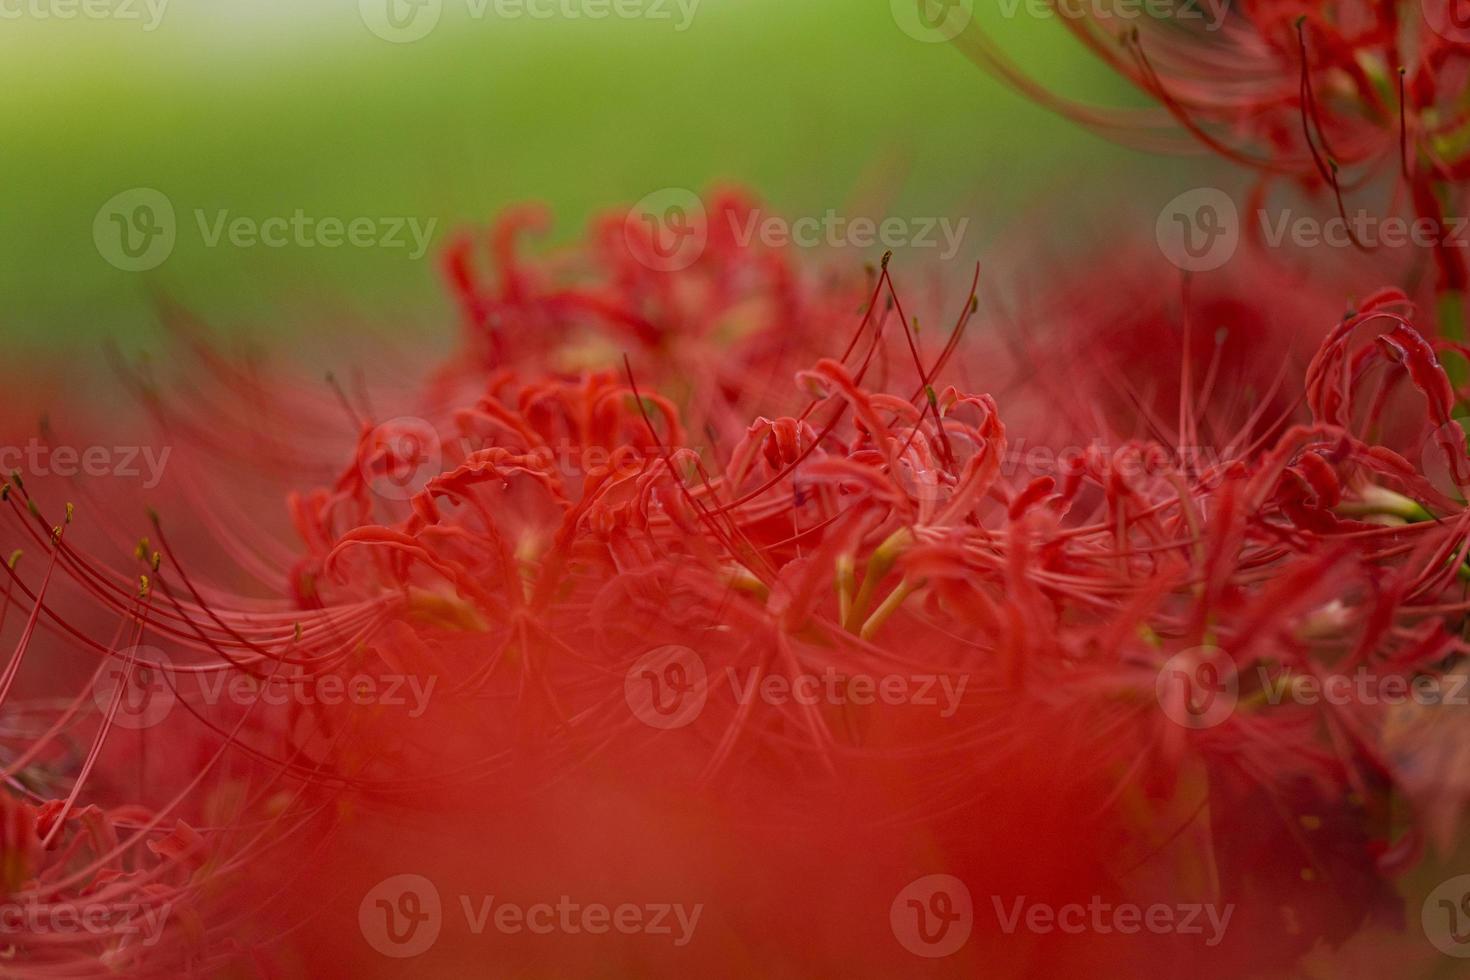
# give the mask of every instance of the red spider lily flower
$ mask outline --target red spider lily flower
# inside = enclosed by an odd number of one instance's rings
[[[142,975],[252,961],[262,971],[385,971],[402,954],[449,974],[489,955],[507,972],[545,972],[549,949],[532,930],[486,929],[494,898],[626,894],[699,903],[704,917],[672,952],[627,933],[558,945],[554,968],[638,973],[905,971],[962,915],[970,916],[946,966],[1044,976],[1190,968],[1209,977],[1286,969],[1367,932],[1389,943],[1400,923],[1397,876],[1451,844],[1467,796],[1453,782],[1455,718],[1433,701],[1406,716],[1378,698],[1310,699],[1360,674],[1391,684],[1440,680],[1460,669],[1467,561],[1464,445],[1446,436],[1456,395],[1405,293],[1387,288],[1301,332],[1314,355],[1298,370],[1270,340],[1277,279],[1223,279],[1192,293],[1160,279],[1131,310],[1079,303],[1042,332],[1075,406],[1030,376],[1037,361],[985,356],[978,274],[937,340],[917,331],[885,258],[866,282],[810,275],[786,258],[728,241],[682,271],[636,270],[597,232],[585,250],[523,257],[503,228],[493,287],[456,251],[449,261],[467,325],[467,344],[392,416],[373,409],[402,392],[276,384],[204,350],[182,393],[148,377],[133,378],[179,459],[142,543],[97,499],[54,511],[51,486],[11,480],[0,513],[25,558],[9,567],[1,634],[16,641],[0,684],[29,707],[6,738],[5,887],[55,904],[95,894],[179,903],[191,913],[152,946],[71,943],[71,965],[110,963]],[[1219,913],[1214,937],[1096,932],[1041,943],[1005,925],[1027,901],[1077,907],[1192,903]],[[1201,313],[1238,324],[1237,346],[1184,346],[1169,382],[1132,392],[1104,351],[1121,337],[1189,338]],[[148,726],[123,713],[144,676],[169,712]],[[1018,467],[1014,452],[1032,428],[1070,452]],[[917,896],[936,873],[963,884],[963,894]],[[41,679],[36,652],[81,664]],[[18,951],[38,971],[54,962],[38,939]],[[324,445],[336,441],[336,466],[314,487]],[[247,469],[282,493],[257,497]]]
[[[1458,230],[1465,203],[1459,187],[1470,168],[1463,132],[1466,83],[1470,78],[1470,13],[1460,0],[1250,0],[1238,3],[1180,2],[1156,16],[1139,17],[1137,7],[1054,2],[1061,22],[1098,57],[1159,105],[1151,110],[1096,107],[1065,98],[1037,84],[976,26],[956,40],[973,59],[1045,105],[1111,137],[1153,150],[1191,153],[1202,147],[1260,174],[1261,180],[1251,200],[1264,200],[1269,180],[1289,177],[1311,190],[1328,191],[1345,222],[1350,201],[1373,212],[1408,209],[1431,225],[1439,289],[1457,305],[1444,313],[1449,336],[1463,337],[1467,262]]]

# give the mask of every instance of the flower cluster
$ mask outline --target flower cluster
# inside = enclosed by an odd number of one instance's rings
[[[1059,18],[1089,50],[1158,106],[1151,108],[1117,108],[1088,105],[1051,91],[1033,79],[977,27],[957,40],[967,54],[1011,84],[1055,110],[1110,137],[1152,150],[1181,153],[1208,150],[1259,175],[1251,200],[1264,200],[1272,181],[1289,180],[1312,192],[1325,193],[1340,215],[1346,216],[1352,195],[1374,212],[1404,204],[1439,229],[1432,250],[1439,290],[1454,297],[1454,310],[1443,315],[1455,336],[1463,336],[1467,264],[1463,246],[1448,234],[1453,218],[1464,215],[1463,182],[1470,170],[1465,133],[1464,89],[1470,70],[1470,16],[1460,0],[1241,0],[1220,5],[1214,18],[1203,18],[1193,0],[1170,0],[1161,16],[1141,18],[1109,14],[1110,4],[1094,5],[1082,15]],[[1072,0],[1049,0],[1070,10]]]
[[[279,954],[251,904],[292,886],[261,870],[259,854],[325,850],[359,810],[483,798],[508,809],[596,763],[743,821],[786,819],[794,836],[834,833],[809,823],[838,798],[917,829],[994,880],[1066,872],[1130,896],[1137,867],[1169,894],[1209,866],[1218,898],[1241,906],[1222,956],[1235,966],[1274,963],[1393,916],[1393,880],[1431,845],[1452,847],[1466,794],[1453,791],[1458,720],[1445,705],[1294,704],[1280,685],[1365,669],[1413,678],[1460,671],[1468,468],[1454,419],[1460,399],[1406,296],[1391,288],[1366,296],[1328,328],[1303,377],[1250,378],[1249,330],[1191,348],[1201,310],[1248,325],[1257,296],[1189,290],[1150,319],[1182,368],[1166,393],[1133,391],[1103,354],[1116,341],[1099,305],[1028,339],[1054,355],[1051,382],[1093,400],[1059,416],[1044,384],[1026,389],[1028,358],[966,333],[981,309],[975,282],[939,338],[918,330],[887,262],[854,278],[814,276],[777,255],[723,244],[681,274],[642,272],[610,231],[583,252],[522,259],[513,215],[494,232],[494,284],[476,270],[470,238],[450,250],[446,266],[465,315],[465,348],[429,378],[416,415],[382,422],[339,387],[340,403],[258,378],[204,352],[191,384],[215,395],[201,405],[140,379],[138,387],[189,468],[180,491],[221,553],[191,568],[157,516],[128,573],[106,563],[117,541],[73,542],[97,500],[55,516],[23,480],[7,484],[4,504],[27,555],[8,564],[7,603],[26,615],[3,680],[7,695],[42,637],[85,658],[69,694],[38,678],[7,732],[6,891],[14,904],[159,903],[174,911],[150,946],[119,926],[12,940],[26,963],[73,962],[78,954],[144,972]],[[297,551],[275,543],[222,473],[252,444],[288,484],[314,447],[285,433],[333,431],[332,410],[350,453],[335,477],[289,496]],[[389,698],[209,699],[227,676],[263,693],[277,676],[367,678],[380,696],[395,678],[429,678],[434,696],[410,714]],[[978,376],[1011,401],[1030,438],[1079,446],[1042,474],[1003,465],[1018,429],[1005,398],[964,382]],[[1211,717],[1209,702],[1221,677],[1230,682],[1229,714]],[[1006,842],[1009,853],[974,855],[966,836]],[[915,800],[969,822],[913,816]],[[950,692],[943,712],[921,696],[926,686]],[[138,692],[168,699],[155,721]],[[1171,832],[1190,846],[1158,851]]]
[[[1207,949],[1185,930],[1094,929],[1045,943],[1017,943],[1003,916],[942,956],[1035,977],[1183,969],[1218,977],[1291,970],[1309,956],[1346,976],[1355,941],[1403,941],[1402,876],[1455,855],[1469,798],[1463,706],[1470,551],[1465,389],[1446,369],[1466,352],[1410,282],[1366,292],[1251,257],[1224,272],[1177,280],[1125,246],[1053,284],[1017,324],[977,270],[943,302],[914,300],[888,256],[866,269],[817,270],[729,232],[756,203],[724,189],[705,202],[705,250],[679,271],[649,268],[637,225],[609,216],[568,249],[529,246],[545,215],[524,209],[449,244],[443,266],[463,337],[443,360],[389,351],[348,383],[318,384],[216,352],[183,310],[162,306],[187,356],[177,378],[123,367],[173,460],[140,535],[134,504],[79,481],[10,476],[0,493],[4,540],[0,753],[0,946],[19,976],[318,971],[365,957],[356,900],[413,853],[417,868],[463,884],[561,879],[593,893],[608,880],[693,889],[715,939],[687,954],[713,971],[902,970],[920,937],[879,935],[894,894],[930,871],[979,884],[1005,908],[1223,910]],[[1072,20],[1074,30],[1164,106],[1134,119],[1063,106],[1105,127],[1172,124],[1231,158],[1342,196],[1348,170],[1397,157],[1419,213],[1437,217],[1461,176],[1464,49],[1429,27],[1409,29],[1397,3],[1244,3],[1210,45],[1161,23],[1106,44],[1107,22]],[[595,955],[569,944],[558,968],[688,973],[620,934]],[[506,972],[545,972],[544,952],[512,942],[498,954]],[[1464,287],[1462,259],[1440,252],[1440,296]],[[383,900],[389,923],[430,913]]]

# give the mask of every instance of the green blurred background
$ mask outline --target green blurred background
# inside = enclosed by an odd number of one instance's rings
[[[369,30],[358,0],[169,0],[153,30],[147,0],[0,0],[0,101],[6,122],[0,157],[4,233],[0,240],[0,333],[11,347],[59,351],[94,346],[101,337],[146,339],[154,319],[148,289],[159,288],[200,312],[217,328],[282,338],[331,321],[393,331],[445,331],[449,309],[439,287],[433,254],[414,261],[403,249],[206,246],[193,211],[250,216],[416,217],[436,221],[435,242],[464,222],[484,222],[509,203],[539,199],[556,209],[558,238],[577,235],[589,215],[671,186],[702,189],[719,180],[745,183],[785,214],[975,215],[960,261],[968,263],[1033,194],[1098,196],[1080,177],[1118,152],[998,86],[947,44],[921,42],[901,30],[888,0],[700,0],[685,30],[675,0],[669,20],[472,17],[468,0],[446,0],[436,29],[413,43],[390,43]],[[108,264],[93,243],[93,221],[104,201],[135,186],[160,190],[178,209],[178,243],[162,266],[128,273]],[[1020,60],[1065,88],[1095,95],[1115,83],[1053,22],[997,15],[993,0],[977,0],[981,19]],[[112,12],[102,19],[61,16],[83,2]]]

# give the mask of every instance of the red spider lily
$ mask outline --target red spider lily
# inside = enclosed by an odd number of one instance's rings
[[[866,282],[812,276],[786,258],[727,242],[679,273],[633,268],[603,234],[583,253],[521,257],[502,228],[497,287],[481,284],[457,249],[450,262],[469,342],[397,416],[373,411],[383,393],[275,384],[204,350],[182,396],[149,378],[134,378],[179,459],[142,545],[93,497],[53,514],[52,488],[12,479],[0,514],[24,557],[8,568],[3,635],[17,639],[0,684],[28,705],[6,737],[5,882],[11,894],[64,903],[86,893],[176,899],[192,913],[153,946],[19,943],[18,961],[35,972],[107,962],[137,974],[209,970],[252,957],[261,970],[376,971],[364,942],[369,917],[423,912],[366,902],[375,881],[413,869],[451,896],[485,892],[678,890],[708,905],[710,941],[673,954],[626,936],[559,949],[555,967],[639,973],[857,970],[896,973],[915,962],[889,929],[889,903],[911,880],[940,871],[967,881],[978,902],[1208,902],[1240,909],[1231,932],[1209,947],[1185,935],[1090,935],[1027,943],[986,912],[949,966],[1053,977],[1088,967],[1109,976],[1189,966],[1210,976],[1289,968],[1311,949],[1397,928],[1396,876],[1453,838],[1466,797],[1451,786],[1457,725],[1434,704],[1398,713],[1379,703],[1307,704],[1294,691],[1360,670],[1408,681],[1458,672],[1467,566],[1464,444],[1444,435],[1456,396],[1404,293],[1384,289],[1322,325],[1305,371],[1281,371],[1259,278],[1181,292],[1167,282],[1130,311],[1081,303],[1049,325],[1067,412],[1024,354],[1009,368],[966,333],[979,314],[978,281],[956,300],[941,339],[916,332],[886,259]],[[1185,346],[1178,380],[1133,392],[1102,353],[1120,337],[1188,337],[1225,310],[1241,332],[1203,356]],[[138,670],[167,682],[168,718],[130,733],[119,717]],[[547,947],[525,934],[495,947],[501,969],[545,972]],[[422,703],[327,696],[407,679],[434,683]],[[281,484],[298,544],[284,545],[266,499],[236,469]],[[471,963],[476,935],[454,931],[422,961],[449,973]],[[1054,465],[1017,467],[1013,452],[1034,423],[1037,439],[1071,444]],[[337,473],[309,486],[332,432],[340,432]],[[46,662],[79,661],[43,680],[31,666],[44,641]],[[124,674],[112,699],[96,693],[113,668]],[[312,694],[274,699],[283,678]],[[1233,699],[1211,717],[1223,676]]]
[[[1064,97],[1036,84],[991,40],[975,28],[956,40],[972,58],[1043,104],[1109,136],[1153,150],[1188,153],[1204,148],[1261,174],[1252,201],[1264,200],[1271,178],[1291,178],[1310,189],[1329,191],[1345,219],[1349,201],[1374,212],[1406,208],[1435,227],[1433,254],[1440,289],[1457,305],[1445,311],[1445,328],[1453,338],[1464,336],[1462,297],[1468,283],[1464,245],[1454,234],[1465,205],[1459,184],[1470,171],[1470,154],[1466,154],[1464,96],[1470,65],[1470,10],[1459,0],[1250,0],[1234,3],[1179,3],[1160,16],[1139,17],[1136,7],[1073,4],[1068,0],[1053,0],[1061,21],[1096,55],[1159,105],[1154,109],[1095,108]]]

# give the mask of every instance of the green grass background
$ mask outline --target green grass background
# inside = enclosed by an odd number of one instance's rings
[[[447,0],[444,21],[430,36],[409,45],[390,44],[368,32],[353,0],[171,0],[157,31],[145,32],[137,22],[42,19],[29,15],[0,22],[0,109],[7,124],[0,145],[0,335],[10,346],[60,350],[93,345],[102,337],[146,339],[154,319],[146,287],[159,287],[199,311],[221,330],[290,335],[337,317],[403,331],[443,329],[448,312],[432,262],[389,250],[205,247],[194,227],[193,208],[247,215],[419,216],[438,218],[438,234],[466,222],[483,222],[510,202],[540,199],[556,208],[558,237],[575,235],[590,214],[672,185],[700,189],[719,179],[748,183],[778,211],[808,215],[879,198],[893,214],[980,214],[979,241],[1014,217],[1014,210],[1050,180],[1062,195],[1097,196],[1084,182],[1115,151],[1002,89],[948,45],[920,43],[898,30],[887,0],[702,0],[690,28],[679,34],[668,21],[469,20],[462,0]],[[92,218],[107,198],[138,185],[168,194],[179,213],[180,243],[165,265],[150,273],[126,273],[108,266],[91,243]],[[1111,82],[1056,23],[998,18],[990,0],[977,0],[997,37],[1021,59],[1066,87],[1095,92]]]

